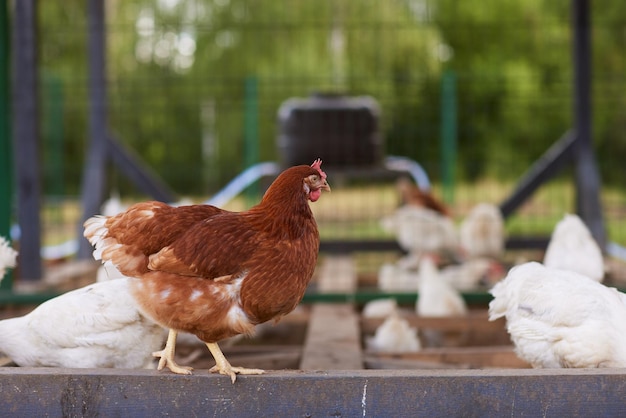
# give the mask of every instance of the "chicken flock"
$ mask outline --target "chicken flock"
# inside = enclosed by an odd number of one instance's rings
[[[0,321],[0,351],[22,367],[148,368],[167,368],[178,374],[191,374],[192,368],[173,361],[178,333],[197,337],[209,349],[217,364],[209,371],[224,374],[235,382],[237,374],[262,374],[264,370],[235,367],[228,362],[217,343],[234,336],[252,334],[257,325],[279,319],[294,309],[302,298],[315,269],[319,246],[319,233],[309,203],[319,200],[322,191],[331,191],[319,159],[310,166],[293,166],[279,175],[256,206],[245,212],[232,212],[208,205],[186,205],[175,207],[157,202],[143,202],[103,216],[94,216],[86,221],[84,234],[94,248],[94,258],[103,262],[97,282],[49,300],[23,316]],[[493,297],[489,305],[489,320],[504,319],[517,355],[534,367],[626,367],[626,295],[602,284],[605,274],[604,256],[583,222],[575,215],[567,214],[555,227],[543,260],[519,263],[505,273],[501,259],[504,251],[505,227],[498,207],[483,203],[475,206],[457,228],[445,206],[428,194],[399,183],[403,205],[380,223],[393,234],[406,254],[395,263],[381,266],[377,285],[384,292],[416,292],[418,296],[414,312],[423,317],[459,317],[469,312],[461,293],[479,287],[488,288]],[[433,344],[432,337],[412,327],[393,298],[373,300],[364,306],[362,316],[384,319],[365,345],[372,352],[413,353]],[[16,264],[17,252],[0,236],[0,280]]]
[[[405,205],[381,222],[383,227],[395,234],[399,244],[408,254],[396,263],[383,265],[379,272],[379,289],[389,292],[417,292],[418,298],[415,312],[420,316],[430,317],[441,316],[458,317],[466,314],[467,309],[459,292],[475,289],[483,284],[488,286],[493,297],[489,305],[489,321],[505,318],[506,327],[518,357],[537,368],[566,368],[626,367],[626,295],[603,284],[606,269],[602,252],[582,220],[577,215],[567,214],[556,224],[542,262],[520,262],[513,266],[504,277],[502,266],[497,265],[504,250],[504,225],[497,207],[486,204],[478,204],[463,221],[456,232],[446,211],[428,203],[432,199],[414,199],[412,205],[404,198]],[[363,316],[386,318],[373,337],[365,340],[370,351],[408,352],[421,350],[424,339],[429,347],[433,345],[430,329],[420,333],[403,318],[397,305],[387,300],[376,300],[365,306]],[[453,263],[439,269],[436,262],[444,255],[452,256]],[[416,239],[420,231],[439,235],[426,240]],[[431,225],[421,226],[426,218],[432,221]]]
[[[204,342],[217,362],[211,371],[226,375],[235,383],[237,374],[260,374],[264,371],[231,366],[219,348],[217,341],[240,334],[252,335],[256,325],[272,320],[277,321],[295,308],[302,298],[315,269],[319,247],[319,231],[308,202],[318,201],[323,191],[331,191],[319,159],[310,166],[302,165],[286,169],[271,184],[259,204],[245,212],[232,212],[208,205],[193,205],[174,207],[158,202],[139,203],[114,216],[94,216],[85,222],[84,235],[95,248],[94,257],[110,268],[110,273],[124,276],[102,281],[49,300],[25,316],[0,321],[0,326],[11,339],[0,343],[0,350],[21,366],[100,367],[148,367],[152,356],[160,358],[158,369],[168,367],[173,373],[190,374],[191,368],[174,362],[176,339],[178,332],[192,333]],[[165,347],[161,350],[164,328],[169,330]]]

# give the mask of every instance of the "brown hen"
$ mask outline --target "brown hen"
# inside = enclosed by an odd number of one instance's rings
[[[96,216],[86,220],[84,235],[95,248],[94,257],[113,264],[126,276],[138,278],[132,281],[131,291],[145,315],[170,330],[165,348],[153,355],[160,357],[159,370],[166,366],[175,373],[190,374],[191,368],[177,365],[174,360],[176,337],[179,330],[192,333],[205,342],[217,364],[210,371],[229,375],[234,383],[237,374],[261,374],[263,370],[231,367],[216,342],[238,334],[252,334],[255,325],[271,320],[277,321],[295,308],[302,298],[315,269],[319,247],[319,232],[308,202],[318,200],[322,190],[331,191],[319,159],[310,166],[303,165],[292,167],[281,173],[269,187],[259,204],[245,212],[233,212],[206,205],[173,207],[157,202],[138,203],[122,213],[111,217]]]

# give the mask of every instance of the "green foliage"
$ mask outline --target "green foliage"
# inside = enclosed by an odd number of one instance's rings
[[[38,57],[40,69],[41,125],[42,145],[41,160],[43,164],[42,174],[45,181],[44,185],[47,193],[78,193],[82,169],[82,163],[85,151],[88,115],[87,80],[87,71],[86,2],[78,0],[69,0],[61,2],[38,2],[38,28],[39,32]],[[54,137],[61,134],[60,144]],[[61,189],[58,185],[59,181],[66,185]]]
[[[109,92],[109,122],[112,131],[137,152],[179,193],[212,193],[245,167],[245,80],[255,76],[258,82],[258,133],[260,160],[276,160],[277,109],[284,100],[318,91],[374,96],[381,104],[383,133],[388,154],[406,155],[422,162],[436,181],[440,162],[441,79],[444,68],[457,74],[458,176],[471,181],[486,176],[517,179],[527,167],[572,125],[571,27],[568,2],[501,0],[470,1],[442,0],[353,0],[331,1],[307,0],[130,0],[107,2],[107,69]],[[67,192],[77,191],[86,143],[87,127],[87,30],[85,1],[67,0],[63,2],[39,2],[40,64],[43,72],[63,85],[64,177],[68,180]],[[619,156],[626,151],[624,101],[625,40],[622,22],[626,4],[611,2],[601,7],[592,4],[594,89],[594,137],[604,180],[619,181],[625,170]],[[118,188],[130,188],[118,177],[112,177]]]

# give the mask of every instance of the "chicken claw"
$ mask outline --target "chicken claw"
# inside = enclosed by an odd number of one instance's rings
[[[170,329],[169,332],[165,348],[162,350],[151,353],[155,357],[160,357],[159,363],[157,369],[162,370],[166,366],[174,373],[179,374],[188,375],[192,374],[193,367],[180,366],[174,361],[175,347],[177,335],[177,331]]]
[[[230,376],[232,383],[235,383],[236,379],[236,374],[256,375],[265,373],[265,371],[261,369],[251,369],[240,367],[234,367],[228,362],[217,343],[205,343],[212,354],[217,364],[208,371],[212,373],[218,372],[221,374]]]

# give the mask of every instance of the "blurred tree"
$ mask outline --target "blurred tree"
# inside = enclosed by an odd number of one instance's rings
[[[286,98],[324,91],[371,95],[380,101],[388,153],[410,156],[423,163],[435,179],[439,171],[440,85],[443,68],[453,70],[457,76],[459,175],[469,180],[488,175],[515,179],[572,125],[572,85],[569,2],[493,0],[459,2],[452,0],[345,0],[341,1],[293,0],[107,0],[107,43],[111,130],[136,151],[180,193],[212,193],[244,168],[244,139],[245,79],[257,77],[260,160],[276,160],[276,110]],[[41,69],[63,85],[64,178],[68,180],[67,193],[77,191],[83,162],[87,117],[86,29],[85,4],[79,0],[39,3]],[[624,24],[625,3],[613,2],[593,9],[593,52],[594,134],[604,180],[621,181],[624,168],[619,157],[626,149],[623,87],[626,75]],[[113,177],[119,188],[129,187]]]
[[[168,167],[189,171],[172,180],[178,190],[197,191],[199,175],[192,167],[201,165],[203,128],[201,109],[205,103],[214,103],[214,158],[203,163],[215,165],[221,184],[243,169],[243,137],[244,85],[246,77],[255,76],[258,80],[260,160],[276,160],[276,112],[281,102],[292,96],[305,96],[317,90],[372,95],[382,102],[386,130],[395,125],[409,127],[402,130],[395,129],[389,138],[390,151],[417,155],[419,139],[413,121],[427,101],[422,92],[428,85],[429,76],[437,78],[439,60],[435,54],[439,42],[436,28],[428,23],[427,11],[412,10],[406,1],[377,2],[371,1],[320,2],[315,0],[259,2],[244,0],[216,1],[120,2],[112,20],[118,22],[133,15],[135,30],[111,34],[112,73],[115,126],[130,143],[140,147],[144,155],[162,172]],[[181,62],[186,42],[193,42],[193,54]]]
[[[489,174],[501,177],[519,176],[530,163],[542,153],[571,126],[571,49],[569,43],[570,27],[567,8],[557,7],[545,1],[487,0],[478,7],[472,2],[457,2],[450,0],[437,1],[436,21],[454,52],[454,57],[450,64],[460,75],[459,98],[459,153],[464,174],[470,179]]]
[[[38,45],[42,102],[40,115],[44,129],[40,131],[42,135],[42,161],[53,163],[42,168],[42,174],[46,177],[43,193],[59,193],[58,183],[49,180],[53,178],[62,179],[65,185],[63,192],[71,194],[77,193],[79,189],[86,141],[88,105],[87,96],[86,3],[80,0],[68,0],[61,2],[38,2],[39,45]],[[58,168],[58,155],[63,155],[62,173],[49,171]],[[59,142],[54,136],[63,133]],[[56,94],[50,94],[51,87],[55,90]]]
[[[600,162],[599,167],[603,179],[606,183],[622,186],[626,171],[622,156],[626,154],[626,111],[626,97],[623,93],[626,89],[626,35],[624,17],[626,13],[626,4],[622,2],[609,2],[599,7],[593,7],[592,20],[592,52],[593,56],[592,71],[593,83],[592,88],[593,98],[593,139],[598,150],[596,154]]]

